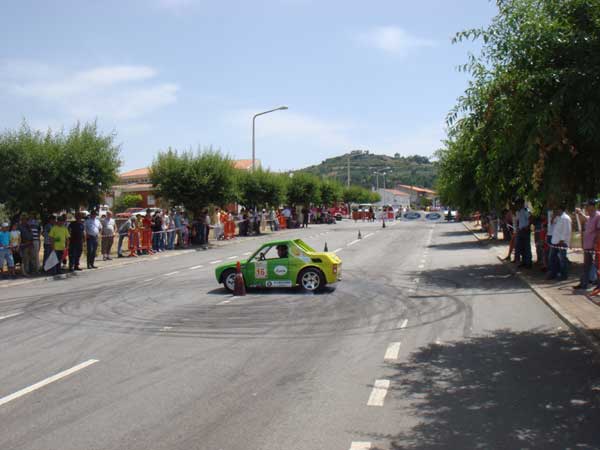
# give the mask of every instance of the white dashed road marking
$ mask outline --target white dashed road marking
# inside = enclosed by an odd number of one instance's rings
[[[143,280],[143,282],[149,282],[154,280],[154,278],[151,278]]]
[[[400,342],[393,342],[395,343],[390,343],[387,349],[384,357],[384,361],[390,361],[397,360],[398,358],[399,353],[401,344]]]
[[[202,265],[196,265],[198,266],[193,266],[188,269],[189,270],[194,270],[199,269],[203,267]]]
[[[165,276],[171,276],[179,273],[179,271],[175,271],[165,274]]]
[[[420,264],[418,267],[418,269],[423,269],[425,267],[424,264]]]
[[[174,327],[170,326],[165,326],[163,327],[162,327],[160,331],[163,332],[171,330]]]
[[[0,406],[25,395],[41,388],[49,384],[59,380],[87,367],[99,361],[95,359],[91,359],[71,368],[54,375],[43,380],[18,391],[10,395],[0,398]]]
[[[14,313],[3,316],[0,316],[0,320],[4,320],[10,318],[18,316],[23,314],[23,312],[17,312],[19,313]]]
[[[349,450],[369,450],[372,448],[372,444],[369,442],[362,442],[356,441],[351,443],[351,446]]]
[[[374,235],[374,233],[370,233],[366,235],[363,237],[365,239],[370,237]]]
[[[355,240],[347,244],[347,246],[351,246],[359,242],[360,240],[358,239],[356,240]]]
[[[222,262],[222,260],[217,260],[215,261],[211,261],[210,264],[212,265],[217,264]]]
[[[400,323],[400,328],[402,329],[406,328],[407,324],[408,324],[408,320],[406,319],[405,318],[401,324]]]
[[[383,406],[386,395],[390,385],[390,381],[385,379],[375,380],[374,386],[366,406]]]
[[[231,260],[236,259],[240,257],[236,255],[234,256],[229,257],[226,259]]]
[[[333,251],[334,253],[338,253],[343,250],[343,248],[339,248]]]
[[[253,252],[246,252],[242,254],[245,256],[247,256],[251,254]]]

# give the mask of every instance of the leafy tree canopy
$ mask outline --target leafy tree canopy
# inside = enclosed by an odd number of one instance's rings
[[[171,149],[158,154],[150,169],[150,176],[152,183],[155,187],[157,195],[176,205],[182,205],[189,211],[196,215],[200,213],[202,209],[214,205],[223,205],[236,199],[236,171],[230,158],[215,150],[209,148],[202,151],[193,152],[191,151],[181,152]]]
[[[36,212],[45,215],[67,209],[77,209],[81,206],[93,207],[99,204],[101,197],[116,182],[121,162],[119,158],[119,148],[114,142],[115,134],[103,135],[98,131],[96,123],[77,124],[67,133],[63,131],[55,132],[49,130],[45,133],[33,130],[24,122],[20,129],[0,134],[0,156],[3,162],[0,168],[0,201],[11,213],[28,212]]]
[[[461,69],[469,72],[472,78],[466,91],[448,117],[449,133],[444,147],[438,154],[440,169],[438,187],[443,201],[465,209],[500,208],[516,197],[527,197],[537,205],[551,205],[563,200],[572,201],[577,195],[594,196],[600,191],[600,159],[596,148],[600,131],[600,3],[587,0],[497,0],[498,13],[487,28],[467,30],[457,34],[455,42],[478,39],[484,43],[479,56],[470,56],[469,61]]]
[[[238,200],[241,205],[247,208],[252,208],[254,207],[263,208],[271,206],[277,207],[285,201],[287,181],[285,175],[275,173],[259,168],[252,172],[248,171],[239,171],[238,176]]]

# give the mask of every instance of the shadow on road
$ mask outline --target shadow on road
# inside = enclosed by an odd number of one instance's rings
[[[246,288],[247,295],[257,296],[277,296],[292,295],[305,296],[326,295],[335,292],[336,288],[335,286],[325,286],[322,290],[314,293],[302,291],[299,287],[287,288]],[[224,288],[217,288],[207,292],[206,295],[229,296],[232,294]]]
[[[452,267],[410,272],[409,276],[414,277],[420,277],[422,281],[421,287],[437,290],[457,289],[461,288],[483,290],[495,290],[504,293],[517,290],[524,290],[528,289],[525,283],[518,278],[503,265],[499,264],[482,264],[478,265],[464,265]]]
[[[429,345],[412,354],[408,362],[393,365],[391,383],[393,396],[410,401],[414,426],[393,436],[369,435],[373,440],[390,443],[388,449],[529,449],[600,448],[600,365],[595,361],[592,351],[581,345],[570,333],[520,332],[501,330],[492,334],[446,345]]]

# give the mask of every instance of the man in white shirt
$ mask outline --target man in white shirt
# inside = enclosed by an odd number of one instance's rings
[[[85,234],[86,235],[87,267],[88,269],[97,267],[94,264],[98,246],[98,238],[102,228],[101,222],[97,217],[96,211],[92,211],[89,217],[85,220],[84,224]]]
[[[530,214],[528,210],[525,206],[523,200],[518,200],[517,205],[518,209],[517,214],[517,238],[515,252],[515,262],[519,262],[522,257],[522,261],[519,267],[531,268],[532,266],[531,239]]]
[[[112,216],[112,214],[109,210],[101,222],[102,228],[102,233],[101,252],[104,260],[111,260],[110,253],[114,242],[114,238],[116,230],[116,223]]]
[[[557,218],[553,227],[551,243],[550,265],[548,279],[558,278],[560,280],[565,280],[568,275],[568,266],[569,262],[567,258],[567,250],[570,244],[572,225],[571,219],[565,210],[567,206],[561,205],[555,212]]]

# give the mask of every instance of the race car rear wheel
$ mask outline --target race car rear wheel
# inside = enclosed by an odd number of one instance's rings
[[[230,269],[225,271],[222,275],[222,281],[224,286],[229,292],[233,292],[235,288],[235,281],[236,271],[232,269]]]
[[[315,268],[308,268],[301,271],[298,278],[298,283],[304,292],[316,292],[324,288],[325,284],[325,279],[321,271]]]

